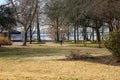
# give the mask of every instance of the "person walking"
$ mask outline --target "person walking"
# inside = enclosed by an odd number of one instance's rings
[[[60,41],[60,45],[62,46],[63,42],[62,38]]]

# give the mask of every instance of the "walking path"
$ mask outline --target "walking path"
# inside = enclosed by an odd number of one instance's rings
[[[12,46],[22,46],[23,42],[14,42],[13,41]]]
[[[62,46],[58,43],[51,42],[47,42],[44,44],[30,44],[31,45],[40,45],[53,46]],[[22,46],[23,42],[14,42],[13,41],[12,46]],[[29,45],[29,43],[27,43],[28,45]],[[65,44],[62,45],[65,46]]]
[[[22,46],[23,42],[14,42],[13,41],[12,46]],[[52,45],[56,43],[51,42],[47,42],[44,44],[39,44],[40,45]],[[38,45],[38,44],[34,44],[34,45]],[[27,44],[29,44],[28,42]],[[31,45],[32,45],[32,44],[31,43]]]

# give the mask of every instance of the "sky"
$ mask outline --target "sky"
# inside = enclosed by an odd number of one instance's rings
[[[7,0],[0,0],[0,4],[4,4],[6,1]]]

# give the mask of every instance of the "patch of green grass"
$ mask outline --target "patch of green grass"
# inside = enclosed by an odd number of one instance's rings
[[[32,42],[32,44],[45,44],[45,42],[41,41],[43,42]]]
[[[58,55],[62,55],[66,52],[63,52],[67,50],[66,49],[54,47],[50,47],[44,46],[45,47],[41,46],[43,47],[35,47],[37,48],[31,47],[12,47],[6,48],[8,47],[4,48],[0,48],[0,57],[29,57],[34,56],[38,57],[43,56],[51,56]]]
[[[83,44],[70,44],[67,46],[74,47],[89,47],[94,48],[98,47],[98,44],[86,44],[86,46]],[[105,47],[103,45],[100,46]]]

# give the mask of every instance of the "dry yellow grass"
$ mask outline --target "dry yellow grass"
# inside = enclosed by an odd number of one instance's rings
[[[23,60],[13,61],[14,60],[8,61],[4,61],[0,60],[0,80],[120,80],[120,75],[119,77],[120,71],[120,67],[118,66],[113,66],[101,64],[89,62],[79,61],[53,61],[34,59],[35,60],[30,59],[32,60],[28,60],[22,61]]]
[[[68,49],[79,49],[83,51],[84,52],[88,52],[92,54],[95,54],[99,60],[81,60],[75,61],[71,60],[67,60],[63,59],[66,57],[59,55],[55,55],[55,54],[51,56],[43,56],[45,57],[39,56],[33,56],[21,58],[14,58],[16,59],[9,57],[0,57],[0,80],[120,80],[120,75],[119,77],[120,71],[120,66],[118,65],[112,64],[114,63],[109,64],[109,63],[102,60],[103,61],[100,61],[102,57],[99,56],[109,56],[110,54],[107,50],[103,48],[104,49],[92,48],[83,48],[65,47],[59,48],[58,46],[57,48],[55,47],[48,47],[46,48],[51,49],[56,48],[55,49],[58,53],[60,49],[60,54],[65,51],[66,53],[70,50]],[[33,51],[34,54],[36,50],[34,52],[35,47],[28,47],[31,49],[33,49]],[[47,47],[37,47],[39,50]],[[62,49],[66,49],[65,50],[61,51]],[[21,48],[19,48],[22,50],[25,50]],[[29,50],[28,51],[27,49],[28,53],[29,53]],[[4,50],[3,52],[5,53]],[[11,48],[13,48],[12,46]],[[31,52],[32,50],[30,50]],[[0,53],[2,53],[1,51]]]

